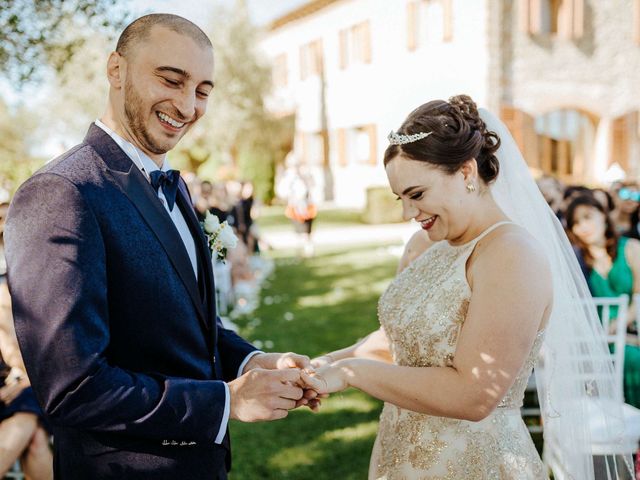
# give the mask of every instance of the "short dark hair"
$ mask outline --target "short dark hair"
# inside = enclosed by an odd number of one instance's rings
[[[409,135],[421,132],[433,132],[428,137],[402,145],[388,145],[384,155],[385,167],[391,160],[400,155],[413,160],[422,161],[435,166],[449,174],[455,173],[469,159],[476,158],[479,176],[487,184],[496,179],[499,171],[499,163],[495,153],[501,144],[497,134],[487,130],[486,125],[479,115],[475,102],[467,95],[459,95],[450,98],[449,101],[435,100],[422,105],[412,112],[403,123],[398,131],[401,135]]]
[[[126,27],[119,38],[116,47],[116,51],[124,56],[131,51],[134,46],[141,41],[147,39],[153,27],[157,25],[164,27],[180,34],[188,36],[201,46],[204,47],[212,48],[212,43],[208,36],[196,25],[190,21],[177,15],[162,13],[156,13],[143,16],[135,20]]]

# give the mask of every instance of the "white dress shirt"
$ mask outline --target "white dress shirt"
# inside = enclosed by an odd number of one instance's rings
[[[170,169],[165,156],[161,170],[156,163],[137,147],[123,138],[98,119],[96,119],[94,123],[111,137],[141,171],[147,180],[150,181],[150,173],[156,170],[166,171]],[[161,188],[159,188],[157,194],[171,218],[184,244],[190,259],[194,273],[197,280],[197,259],[194,240],[189,229],[185,219],[176,203],[173,210],[169,210],[166,200]],[[225,404],[223,416],[218,434],[214,443],[221,444],[226,433],[230,412],[230,394],[228,385],[224,382],[225,392]],[[237,377],[241,376],[244,368],[250,359],[255,355],[264,352],[258,351],[253,351],[243,361],[238,370]]]

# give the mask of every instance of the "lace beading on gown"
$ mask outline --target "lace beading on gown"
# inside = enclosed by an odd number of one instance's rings
[[[541,346],[543,335],[538,334],[527,360],[497,409],[482,421],[476,422],[433,416],[414,412],[386,403],[381,415],[379,430],[372,458],[370,478],[390,480],[427,479],[457,480],[462,479],[547,479],[544,468],[519,412],[527,383]],[[395,364],[406,366],[451,366],[460,330],[467,312],[471,291],[466,279],[465,264],[475,245],[481,238],[500,225],[496,224],[474,240],[462,246],[451,246],[446,242],[439,242],[417,259],[393,281],[381,298],[378,307],[379,319],[389,338]]]

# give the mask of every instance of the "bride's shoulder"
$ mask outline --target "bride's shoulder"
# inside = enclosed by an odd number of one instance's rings
[[[515,224],[509,224],[495,230],[485,237],[477,246],[473,261],[473,273],[503,274],[509,271],[518,276],[528,276],[532,275],[550,278],[550,270],[547,256],[542,246],[525,228]]]

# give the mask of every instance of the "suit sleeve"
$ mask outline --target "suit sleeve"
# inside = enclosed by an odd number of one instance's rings
[[[5,246],[8,264],[8,277],[17,336],[31,382],[40,403],[53,424],[92,431],[118,432],[143,438],[214,441],[225,418],[226,386],[222,381],[205,381],[148,374],[126,370],[108,363],[105,354],[110,341],[106,261],[103,237],[96,217],[78,187],[65,178],[49,173],[41,173],[27,181],[17,193],[11,205],[5,230]]]
[[[240,369],[249,355],[254,355],[261,352],[254,346],[232,331],[224,328],[219,317],[216,320],[218,331],[218,349],[221,359],[223,375],[224,380],[228,382],[237,378],[240,374]]]

